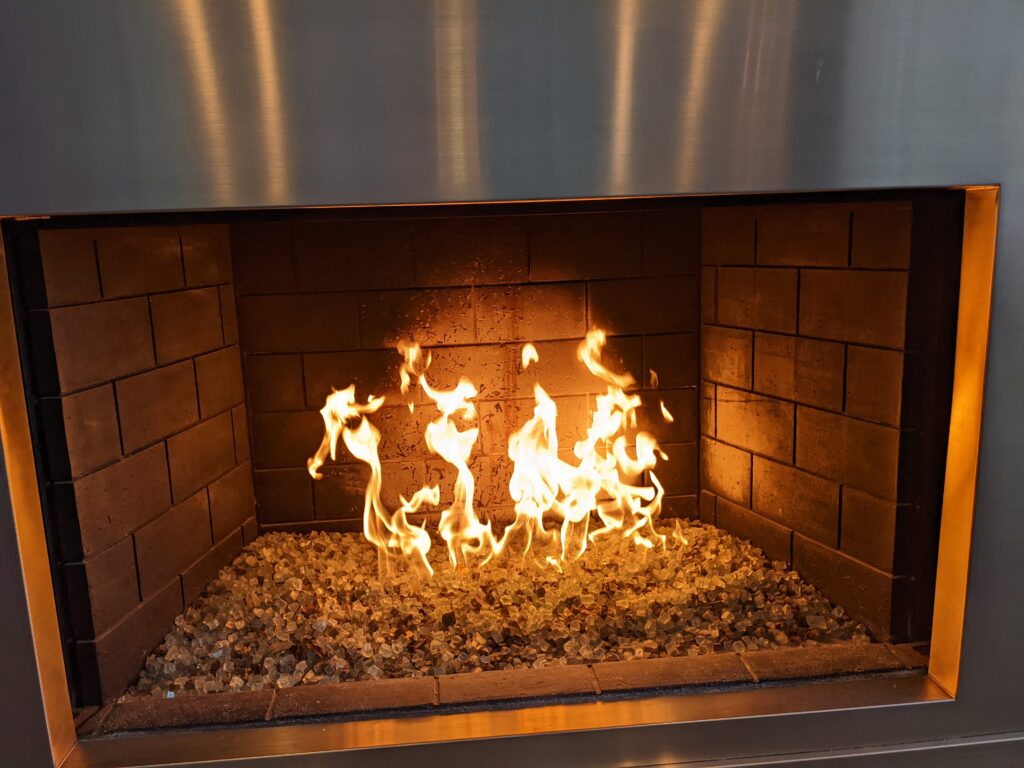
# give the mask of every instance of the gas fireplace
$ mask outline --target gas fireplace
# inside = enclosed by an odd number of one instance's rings
[[[779,680],[870,674],[913,675],[926,667],[951,397],[964,204],[962,191],[908,191],[903,193],[323,211],[150,219],[58,219],[10,224],[8,241],[70,687],[83,714],[83,735],[178,726],[507,706],[752,687]]]

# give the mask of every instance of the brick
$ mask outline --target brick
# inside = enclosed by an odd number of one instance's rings
[[[440,700],[441,705],[489,701],[525,699],[576,694],[596,694],[595,682],[588,665],[562,665],[535,669],[531,668],[513,669],[445,675],[438,677]]]
[[[368,289],[410,287],[413,267],[412,242],[413,230],[408,222],[387,220],[379,221],[303,222],[292,225],[292,244],[297,290],[305,292],[344,291]]]
[[[700,453],[702,486],[714,493],[741,504],[750,504],[751,484],[751,454],[717,441],[704,438],[701,443]]]
[[[269,709],[274,690],[265,689],[193,696],[185,696],[168,699],[149,696],[129,699],[116,703],[101,727],[104,733],[112,733],[163,728],[223,725],[262,721]]]
[[[72,477],[77,477],[112,462],[121,456],[121,448],[113,386],[105,385],[66,396],[61,399],[61,406],[65,438]]]
[[[664,519],[683,519],[696,520],[700,519],[698,504],[698,497],[695,495],[682,495],[680,496],[666,496],[663,498],[661,516]]]
[[[96,230],[96,245],[104,298],[114,298],[181,289],[184,285],[181,249],[177,228],[146,226],[102,229]]]
[[[82,695],[86,702],[96,704],[105,703],[122,694],[125,689],[137,676],[151,650],[157,645],[171,626],[174,618],[183,608],[180,581],[176,577],[158,592],[140,604],[122,620],[95,640],[77,642],[75,650],[82,679]]]
[[[566,283],[562,284],[509,286],[494,288],[480,288],[474,293],[477,340],[483,342],[533,341],[551,339],[580,338],[587,332],[585,283]]]
[[[254,483],[258,509],[258,518],[261,525],[268,523],[309,520],[313,519],[312,479],[305,468],[297,469],[259,471],[254,472]]]
[[[292,412],[256,413],[252,415],[254,466],[259,469],[297,467],[306,467],[307,461],[316,451],[321,443],[325,429],[322,417],[315,411],[298,411]],[[346,455],[345,447],[339,442],[339,454]],[[372,421],[379,426],[377,417]]]
[[[144,598],[154,594],[169,580],[177,576],[209,549],[213,542],[211,536],[208,498],[205,489],[175,506],[144,526],[134,534],[140,586]]]
[[[239,406],[232,409],[232,421],[236,464],[251,460],[251,451],[248,424],[248,415],[245,406]]]
[[[368,464],[331,464],[321,469],[322,478],[313,482],[314,505],[317,519],[361,519],[363,512],[366,486],[370,475]],[[383,486],[382,491],[382,501],[387,509],[392,512],[400,506],[398,497],[401,493],[408,499],[428,481],[423,462],[386,461],[382,463]]]
[[[302,717],[344,714],[357,712],[430,707],[434,702],[434,679],[430,677],[414,678],[392,678],[347,682],[335,684],[310,686],[299,686],[282,690],[278,694],[274,707],[273,716],[275,720]]]
[[[507,456],[499,455],[487,456],[473,455],[468,464],[475,478],[474,504],[479,514],[486,518],[491,510],[512,504],[508,489],[513,469],[513,462]],[[455,468],[440,458],[431,458],[426,463],[426,476],[423,482],[406,480],[407,485],[414,490],[420,485],[439,486],[441,494],[441,505],[437,511],[450,505],[454,495],[454,485],[457,475]]]
[[[888,640],[892,633],[892,607],[895,582],[892,576],[833,549],[795,533],[793,543],[793,568],[852,616],[865,624],[881,639]]]
[[[411,340],[425,345],[442,344],[464,344],[475,342],[474,320],[471,288],[444,288],[358,294],[359,336],[363,348],[394,347],[400,340]]]
[[[712,207],[703,209],[701,230],[702,236],[701,249],[703,264],[753,264],[755,255],[756,209],[749,207]]]
[[[903,376],[903,353],[899,352],[851,345],[848,349],[846,380],[846,413],[863,418],[895,425],[900,424]]]
[[[199,394],[200,413],[204,419],[226,410],[244,401],[243,382],[241,360],[238,347],[233,346],[196,358],[195,363]]]
[[[248,353],[287,353],[331,351],[357,348],[359,340],[355,294],[323,293],[241,297],[238,308],[242,351]]]
[[[846,206],[831,204],[820,205],[810,204],[786,204],[774,206],[762,206],[758,212],[757,251],[756,260],[758,264],[789,266],[823,266],[844,267],[848,264],[850,236],[850,209]]]
[[[643,275],[650,276],[696,274],[700,268],[701,226],[701,210],[696,208],[678,210],[650,212],[644,215],[642,221],[643,243]]]
[[[115,544],[83,562],[64,565],[66,581],[68,588],[68,603],[75,637],[93,637],[103,632],[131,610],[140,600],[133,543],[129,535]]]
[[[659,387],[667,389],[694,386],[698,383],[700,362],[698,347],[698,336],[694,333],[654,336],[644,336],[642,342],[643,363],[642,368],[647,375],[645,381],[649,380],[649,370],[657,371]]]
[[[717,276],[717,321],[722,324],[769,331],[795,332],[797,325],[797,271],[789,269],[741,268],[719,268]]]
[[[223,341],[218,288],[204,288],[154,296],[150,299],[158,364],[164,364],[209,351],[222,345]]]
[[[435,286],[470,285],[523,282],[529,279],[529,252],[527,230],[523,217],[464,217],[427,220],[421,223],[413,245],[416,286]]]
[[[839,485],[787,466],[755,456],[753,460],[753,508],[756,512],[785,526],[831,546],[838,546],[839,528]]]
[[[912,206],[908,201],[888,203],[864,203],[853,206],[852,257],[852,266],[857,267],[882,268],[907,268],[910,262]]]
[[[589,285],[589,326],[602,328],[614,335],[669,333],[696,331],[699,319],[699,279],[694,275],[669,277],[612,280],[593,283]]]
[[[242,526],[243,544],[247,545],[258,537],[259,533],[259,527],[255,515],[244,522]]]
[[[888,671],[901,669],[902,665],[884,644],[853,645],[849,644],[830,644],[817,646],[779,649],[743,655],[744,659],[759,682],[793,679],[803,679]]]
[[[244,521],[253,516],[255,509],[252,469],[249,463],[243,463],[209,485],[210,514],[214,541],[219,542],[232,531],[242,525]]]
[[[696,443],[686,444],[668,444],[660,446],[669,457],[667,461],[659,462],[654,471],[668,495],[694,494],[698,490],[697,475],[697,454]]]
[[[231,225],[230,238],[235,279],[239,294],[283,293],[296,290],[291,248],[291,237],[288,224],[245,223]]]
[[[764,551],[767,556],[774,561],[791,561],[791,531],[744,507],[732,503],[720,497],[716,501],[716,525],[742,539],[747,540]]]
[[[790,403],[718,385],[716,407],[716,435],[720,439],[751,451],[787,462],[793,459],[794,419],[794,406]]]
[[[51,310],[50,317],[58,372],[62,392],[67,392],[135,373],[154,366],[154,352],[146,298],[104,302]]]
[[[384,397],[391,403],[417,399],[417,390],[404,395],[400,391],[400,369],[403,358],[394,350],[366,350],[303,355],[302,360],[303,369],[298,372],[305,382],[305,406],[311,408],[321,408],[332,389],[343,389],[352,384],[356,384],[356,397],[364,403],[370,395]],[[293,407],[293,371],[289,364],[288,372],[279,374],[278,386],[282,391],[273,398],[274,402],[288,403],[287,409]],[[254,405],[255,410],[271,410],[271,408]],[[249,358],[253,363],[262,358]],[[281,411],[287,408],[272,408]]]
[[[701,348],[702,362],[702,376],[713,381],[739,387],[750,388],[752,381],[753,353],[753,332],[704,324],[702,328]]]
[[[640,219],[634,214],[619,213],[615,214],[577,214],[531,217],[528,221],[530,244],[530,280],[535,281],[552,281],[639,276],[642,271],[642,232]]]
[[[198,410],[193,365],[191,361],[184,361],[177,364],[164,367],[116,382],[116,390],[122,437],[125,451],[130,452],[182,430],[198,421]]]
[[[186,607],[194,603],[198,597],[206,591],[210,584],[218,575],[221,569],[233,561],[241,552],[243,545],[243,533],[240,527],[234,529],[181,573],[182,588]]]
[[[225,344],[232,345],[239,343],[239,335],[235,295],[233,286],[224,285],[219,287],[219,294],[223,335]]]
[[[592,665],[601,692],[659,688],[668,688],[754,681],[736,653],[717,653],[700,656],[666,658],[634,659],[626,661],[602,662]]]
[[[680,390],[650,391],[644,393],[641,407],[637,413],[637,427],[652,434],[661,443],[678,443],[695,441],[698,435],[698,422],[699,418],[697,392],[695,388]],[[662,402],[674,419],[670,424],[665,421],[661,408]]]
[[[902,272],[870,272],[850,270],[806,270],[801,274],[800,291],[800,333],[830,339],[899,348],[903,346],[907,305],[907,274]]]
[[[701,290],[700,294],[701,316],[701,322],[706,323],[713,323],[717,321],[717,268],[706,266],[701,268]]]
[[[74,481],[74,494],[81,531],[83,553],[87,557],[118,542],[127,534],[167,509],[171,503],[165,450],[163,444],[159,444],[96,472]]]
[[[320,519],[299,521],[261,523],[261,532],[266,533],[281,532],[304,535],[313,532],[324,532],[354,534],[361,534],[363,530],[361,519],[324,520]],[[411,519],[415,524],[421,524],[419,520]]]
[[[475,399],[477,402],[506,398],[516,391],[521,377],[517,363],[521,355],[519,346],[485,345],[434,349],[431,353],[432,362],[427,373],[427,380],[432,388],[442,390],[454,389],[462,377],[467,377],[475,385],[479,393]],[[427,395],[418,387],[416,393],[421,403],[431,403]],[[526,380],[532,381],[534,377],[527,370]]]
[[[200,488],[224,474],[235,465],[235,455],[231,414],[226,413],[203,422],[167,440],[172,493],[175,502],[183,500]]]
[[[424,440],[424,431],[429,421],[437,417],[437,410],[432,407],[418,407],[411,414],[405,406],[390,407],[384,406],[374,417],[372,421],[382,435],[379,451],[380,458],[385,461],[427,458],[430,454]],[[339,448],[339,460],[346,462],[354,461],[346,452]]]
[[[800,406],[797,411],[796,464],[800,467],[844,484],[848,484],[882,498],[895,500],[898,465],[899,433],[896,429]]]
[[[231,257],[229,227],[225,225],[189,225],[181,228],[180,232],[186,282],[187,287],[203,286],[228,283],[232,280]]]
[[[303,378],[303,355],[250,355],[245,358],[245,382],[247,386],[247,398],[249,406],[256,412],[295,410],[303,410],[306,406]],[[330,391],[330,386],[322,388],[318,387],[310,390],[316,391],[321,402]],[[305,358],[308,371],[309,361],[324,357],[320,355],[310,355]],[[335,386],[340,387],[340,382],[336,382]]]
[[[101,296],[95,249],[94,232],[90,230],[40,230],[38,238],[48,306],[52,307],[99,300]]]
[[[899,509],[894,502],[879,499],[851,488],[843,488],[843,499],[841,548],[850,555],[881,570],[892,573],[895,568],[894,555]]]
[[[517,396],[533,398],[535,381],[540,383],[550,396],[602,393],[606,391],[607,384],[593,375],[577,357],[578,341],[560,341],[556,342],[541,342],[535,345],[539,356],[539,361],[520,374],[515,380]],[[601,360],[606,367],[618,374],[627,374],[633,377],[637,383],[641,381],[642,352],[641,339],[637,337],[610,339],[602,352]],[[517,349],[512,356],[518,362],[519,353]]]
[[[702,489],[699,498],[699,515],[701,522],[713,525],[716,524],[716,498],[714,494]]]
[[[701,435],[716,436],[716,430],[717,415],[716,411],[717,387],[713,383],[702,382],[701,389],[700,415],[701,425]]]
[[[754,345],[754,389],[760,392],[827,409],[841,410],[843,395],[843,380],[844,352],[841,344],[789,336],[761,333],[756,333]]]

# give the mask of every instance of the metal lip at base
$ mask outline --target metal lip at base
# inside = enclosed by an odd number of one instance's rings
[[[460,765],[469,760],[492,758],[499,749],[509,764],[562,765],[592,765],[612,757],[626,745],[623,756],[637,764],[742,756],[735,751],[736,744],[703,734],[692,726],[713,721],[726,726],[738,720],[753,719],[768,726],[777,714],[827,718],[880,707],[944,705],[954,700],[926,676],[910,673],[897,674],[699,694],[667,695],[596,702],[564,703],[518,709],[504,709],[344,722],[315,721],[301,724],[195,729],[130,734],[79,741],[61,768],[128,768],[132,766],[234,765],[261,758],[287,758],[289,766],[324,765],[329,756],[331,766],[365,765],[371,749],[374,765]],[[829,728],[807,739],[808,747],[827,748]],[[576,758],[568,762],[560,756],[566,750]],[[755,745],[750,745],[749,755],[763,754]],[[895,742],[897,729],[889,737]]]

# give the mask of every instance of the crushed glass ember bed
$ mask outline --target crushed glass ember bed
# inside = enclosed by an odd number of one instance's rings
[[[694,522],[658,528],[667,535],[667,547],[634,556],[636,548],[626,539],[604,539],[559,571],[533,559],[516,558],[495,569],[453,570],[439,562],[429,582],[412,573],[398,574],[384,584],[377,578],[375,549],[359,536],[344,533],[266,534],[251,543],[184,614],[148,660],[138,682],[125,697],[175,695],[286,687],[343,681],[705,654],[839,643],[870,643],[867,630],[781,562],[770,562],[759,549],[711,525]]]

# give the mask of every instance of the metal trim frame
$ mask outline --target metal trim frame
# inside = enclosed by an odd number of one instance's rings
[[[936,619],[957,631],[937,637],[933,677],[956,697],[936,703],[910,691],[872,706],[842,707],[847,689],[811,685],[751,692],[789,702],[772,715],[744,716],[740,709],[684,723],[691,706],[716,707],[711,696],[662,701],[663,721],[598,731],[574,730],[556,709],[522,710],[533,730],[487,743],[476,739],[343,753],[328,741],[317,755],[317,733],[350,733],[316,725],[294,727],[310,766],[360,758],[395,764],[436,757],[500,756],[540,764],[678,763],[802,753],[1024,732],[1024,603],[1015,592],[1024,579],[1024,518],[1020,514],[1020,458],[1024,444],[1024,410],[1021,406],[1024,270],[1024,13],[1017,0],[937,0],[926,3],[700,0],[564,0],[436,0],[431,4],[245,0],[212,4],[191,0],[91,5],[42,0],[0,9],[0,214],[181,210],[844,190],[999,183],[998,259],[990,280],[968,295],[991,295],[989,351],[961,373],[960,362],[986,338],[982,329],[958,361],[957,380],[972,403],[958,418],[976,461],[946,493],[974,516],[942,527],[942,557],[954,564],[937,589]],[[59,658],[38,514],[33,472],[25,469],[28,437],[7,296],[0,308],[0,426],[9,491],[0,500],[0,608],[4,682],[24,695],[0,697],[4,758],[28,766],[99,757],[103,741],[74,744]],[[116,741],[142,764],[183,762],[173,751],[193,739],[218,743],[228,736],[125,737]],[[1024,759],[1019,740],[992,736],[1005,762]],[[835,705],[804,710],[799,701],[827,690]],[[36,643],[36,668],[11,662],[31,641]],[[360,728],[386,742],[390,721],[366,721]],[[493,722],[478,712],[465,720],[432,722],[431,726]],[[240,750],[247,734],[283,732],[239,729]]]

